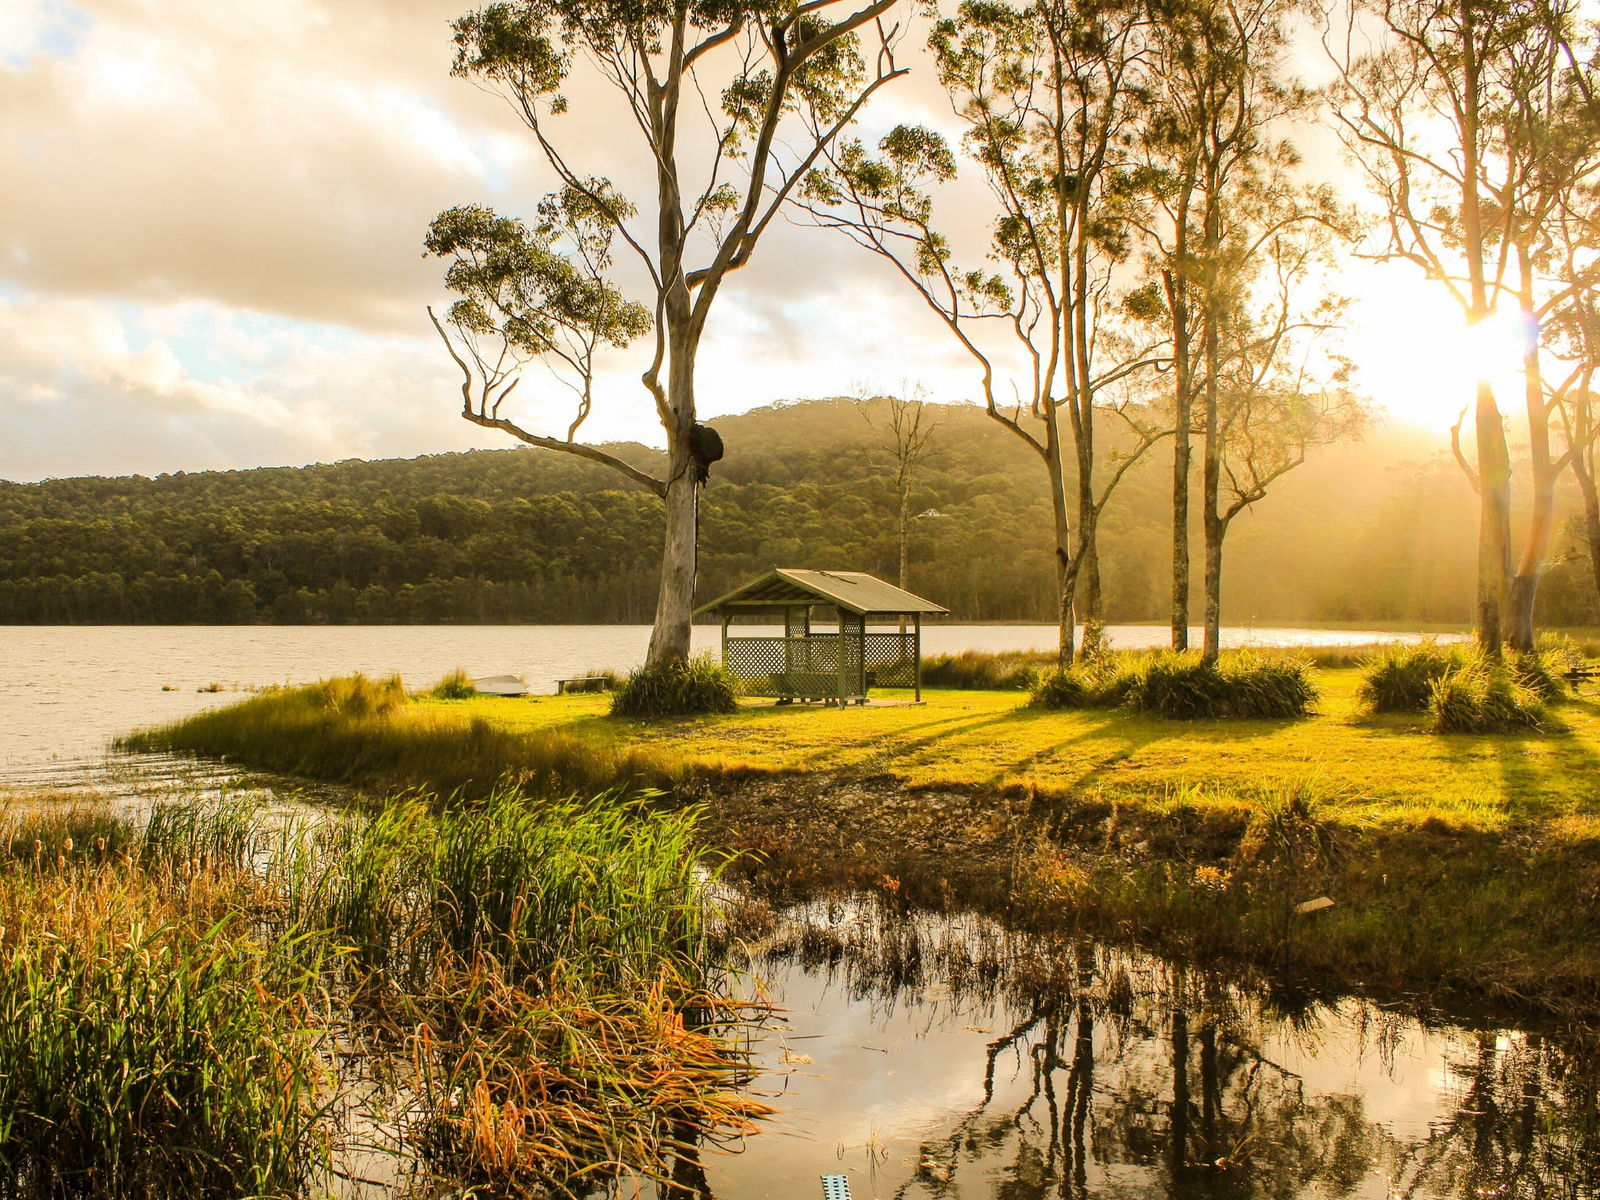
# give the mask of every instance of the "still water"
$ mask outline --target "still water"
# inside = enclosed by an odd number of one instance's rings
[[[1054,1197],[1504,1198],[1600,1196],[1597,1050],[1591,1036],[1428,1020],[1353,998],[1317,1001],[1137,952],[1084,943],[1041,944],[973,919],[886,914],[868,899],[809,905],[782,915],[777,933],[756,949],[753,969],[788,1013],[782,1026],[757,1047],[764,1089],[780,1114],[735,1154],[706,1154],[683,1178],[703,1183],[699,1196],[734,1200],[818,1196],[820,1174],[845,1173],[855,1197],[1039,1199]]]
[[[1040,1200],[1044,1197],[1169,1197],[1202,1200],[1447,1197],[1474,1200],[1600,1197],[1600,1055],[1593,1032],[1427,1015],[1362,999],[1296,996],[1266,983],[1095,943],[1043,943],[1009,934],[980,919],[901,911],[884,897],[855,897],[804,904],[753,923],[740,989],[776,1004],[780,1014],[754,1037],[755,1090],[778,1110],[763,1132],[734,1147],[708,1147],[679,1163],[675,1189],[645,1184],[615,1192],[712,1200],[795,1200],[821,1196],[821,1175],[845,1174],[856,1200]],[[648,637],[641,627],[0,628],[0,784],[67,786],[218,787],[220,767],[186,778],[169,763],[105,762],[104,743],[118,732],[238,698],[238,690],[347,672],[398,673],[422,687],[458,665],[475,674],[514,672],[544,691],[563,675],[638,662]],[[928,631],[929,650],[1048,648],[1050,628],[939,626]],[[1394,638],[1366,631],[1232,630],[1232,643],[1322,644]],[[1160,640],[1164,630],[1136,626],[1112,632],[1122,647]]]

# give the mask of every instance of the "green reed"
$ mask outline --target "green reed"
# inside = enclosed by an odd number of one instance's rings
[[[0,1196],[278,1195],[297,1191],[327,1156],[327,1141],[317,1134],[326,1092],[317,1031],[306,1023],[307,997],[319,963],[294,934],[265,935],[246,911],[256,889],[188,862],[180,888],[167,888],[99,834],[85,852],[77,838],[57,856],[21,857],[0,890]],[[62,816],[8,818],[5,832],[13,846],[62,826]],[[126,847],[139,839],[126,823],[116,840]]]
[[[716,869],[697,844],[695,812],[654,813],[640,800],[543,801],[503,785],[479,802],[406,798],[379,812],[292,819],[239,798],[154,806],[145,825],[85,809],[13,811],[0,818],[0,840],[14,867],[0,882],[0,1196],[284,1195],[304,1191],[331,1160],[328,1111],[340,1102],[329,1050],[381,1059],[415,1115],[409,1147],[437,1168],[495,1187],[559,1188],[574,1174],[625,1168],[648,1173],[669,1156],[677,1130],[740,1132],[764,1110],[734,1088],[746,1065],[726,1036],[746,1015],[715,996],[705,914]]]

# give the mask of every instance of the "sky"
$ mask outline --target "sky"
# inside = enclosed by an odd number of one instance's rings
[[[427,320],[425,306],[448,303],[440,262],[422,257],[421,238],[435,213],[464,202],[527,215],[553,183],[522,125],[500,99],[450,75],[450,20],[466,7],[458,0],[7,0],[0,38],[0,344],[0,479],[159,472],[400,456],[510,443],[459,418],[459,379]],[[968,361],[880,263],[831,234],[779,222],[721,296],[701,357],[697,393],[708,418],[790,398],[898,391],[919,384],[936,401],[973,401],[977,381]],[[1351,264],[1352,352],[1366,367],[1359,384],[1399,420],[1445,429],[1463,392],[1417,354],[1418,344],[1459,335],[1449,303],[1402,268]],[[585,170],[628,182],[638,153],[597,84],[577,82],[567,123]],[[608,361],[587,433],[591,440],[661,441],[633,354]],[[869,129],[940,117],[944,102],[924,67],[874,101]],[[563,431],[571,415],[561,389],[535,375],[518,390],[519,419],[541,432]]]

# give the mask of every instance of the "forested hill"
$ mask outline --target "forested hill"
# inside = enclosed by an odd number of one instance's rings
[[[0,484],[0,623],[459,622],[645,622],[653,610],[661,518],[657,500],[604,467],[555,453],[519,448],[394,460],[221,472]],[[1324,451],[1236,524],[1229,542],[1225,619],[1232,621],[1466,621],[1470,611],[1475,524],[1471,494],[1437,443],[1381,430],[1361,446]],[[893,578],[896,559],[891,463],[885,440],[853,403],[839,400],[790,403],[714,421],[728,449],[704,497],[700,594],[709,597],[772,565],[862,569]],[[917,476],[911,586],[969,620],[1050,620],[1050,518],[1038,458],[976,408],[942,408],[932,454]],[[1161,620],[1167,611],[1169,457],[1160,448],[1128,478],[1107,512],[1101,542],[1110,620]],[[1554,566],[1545,593],[1545,619],[1563,623],[1594,622],[1595,598],[1581,561]],[[608,448],[639,465],[659,466],[660,453],[636,444]]]

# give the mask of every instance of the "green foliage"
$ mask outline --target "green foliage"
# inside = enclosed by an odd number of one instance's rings
[[[565,455],[522,449],[244,471],[0,483],[0,624],[220,624],[649,622],[655,606],[662,521],[660,501],[601,466]],[[1455,465],[1399,474],[1394,463],[1427,459],[1428,445],[1380,434],[1356,453],[1326,451],[1298,470],[1306,504],[1272,510],[1230,534],[1230,608],[1281,621],[1451,621],[1472,587],[1473,544],[1459,519],[1463,485]],[[701,594],[720,595],[775,563],[851,567],[894,579],[897,559],[892,500],[870,430],[844,400],[790,403],[715,421],[729,450],[702,502]],[[950,406],[941,410],[941,450],[921,471],[912,509],[936,508],[943,516],[912,523],[914,590],[951,607],[961,621],[1052,621],[1052,560],[1037,531],[1051,527],[1050,505],[1027,448],[976,407]],[[1128,475],[1104,519],[1101,558],[1111,621],[1166,619],[1171,485],[1147,458]],[[1591,621],[1596,599],[1585,571],[1557,564],[1541,589],[1541,620]],[[636,445],[607,447],[643,470],[662,471],[660,452]],[[1366,563],[1360,572],[1329,571],[1327,562]],[[1128,449],[1119,434],[1107,430],[1107,453]],[[1337,504],[1345,519],[1330,527],[1321,515]]]
[[[701,656],[682,663],[669,663],[654,667],[647,665],[636,668],[612,697],[611,713],[615,716],[657,718],[735,712],[737,708],[735,677],[709,656]]]
[[[1310,678],[1308,664],[1292,658],[1239,652],[1224,655],[1214,663],[1206,663],[1198,653],[1163,652],[1148,654],[1117,654],[1046,676],[1034,687],[1032,703],[1042,709],[1128,707],[1154,715],[1177,719],[1288,719],[1307,715],[1318,694]]]
[[[1433,694],[1434,685],[1450,673],[1466,669],[1476,658],[1472,647],[1458,644],[1440,645],[1430,639],[1414,645],[1396,645],[1383,647],[1364,664],[1358,696],[1371,712],[1420,712],[1427,709]]]
[[[490,957],[513,982],[607,989],[656,976],[667,963],[680,978],[693,979],[704,967],[703,893],[710,880],[696,845],[694,812],[654,813],[639,804],[604,795],[590,802],[534,801],[516,789],[503,786],[481,801],[453,800],[440,805],[414,800],[392,805],[375,816],[352,818],[335,829],[319,846],[315,882],[306,892],[324,906],[310,917],[353,947],[363,970],[376,970],[420,989],[443,962]]]
[[[1547,703],[1564,698],[1568,689],[1562,673],[1570,668],[1567,657],[1562,648],[1556,648],[1548,651],[1539,650],[1529,653],[1510,653],[1507,657],[1507,666],[1515,683]]]
[[[1438,733],[1504,733],[1544,730],[1548,717],[1546,706],[1540,695],[1520,682],[1512,669],[1480,662],[1448,673],[1433,684],[1428,709],[1431,731]]]
[[[1561,699],[1568,689],[1562,673],[1583,659],[1569,639],[1551,638],[1532,654],[1508,653],[1504,665],[1485,661],[1471,645],[1440,646],[1432,642],[1384,648],[1365,663],[1358,696],[1370,712],[1428,712],[1436,732],[1501,732],[1519,728],[1540,728],[1545,720],[1544,703]]]
[[[472,680],[462,668],[456,668],[436,683],[430,690],[430,695],[437,699],[467,699],[477,694]]]
[[[1305,716],[1318,695],[1305,663],[1287,658],[1258,656],[1246,651],[1222,656],[1216,663],[1206,663],[1196,654],[1159,654],[1150,657],[1129,693],[1129,703],[1140,710],[1159,716],[1184,719],[1236,718],[1247,719],[1281,719]]]

